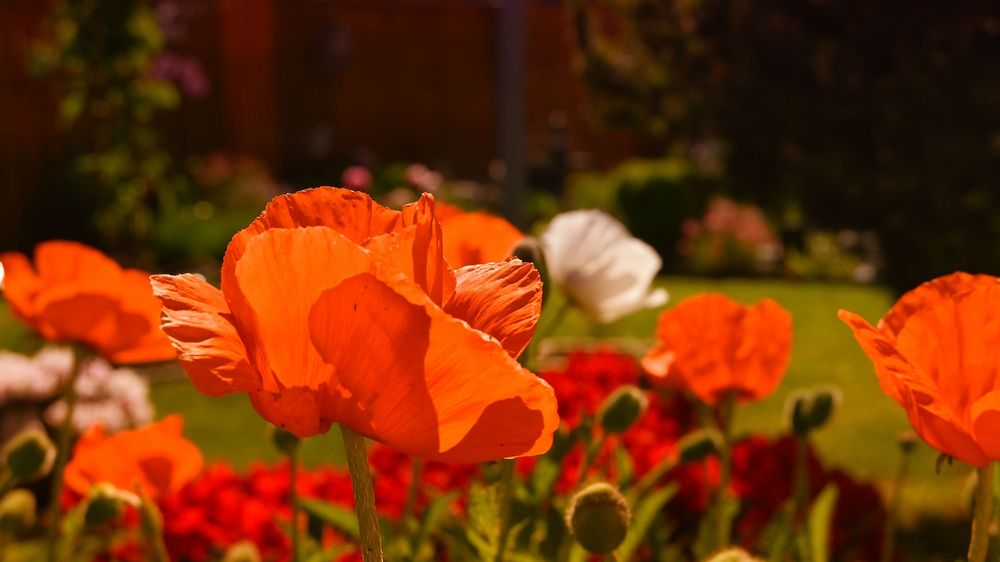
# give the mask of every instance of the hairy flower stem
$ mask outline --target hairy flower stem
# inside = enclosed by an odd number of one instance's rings
[[[993,464],[989,463],[984,467],[977,469],[977,481],[975,497],[974,514],[972,525],[972,533],[968,555],[969,562],[983,562],[987,554],[989,543],[989,528],[992,522],[993,500]]]
[[[498,535],[498,544],[494,562],[501,562],[505,559],[507,544],[512,523],[512,516],[514,496],[516,461],[512,459],[503,459],[501,468],[500,493],[502,494],[500,498],[500,527]]]
[[[583,462],[580,471],[577,484],[576,489],[582,488],[587,479],[588,474],[590,470],[604,446],[607,436],[606,432],[602,432],[598,440],[587,448]]]
[[[411,482],[407,492],[406,500],[401,524],[403,524],[415,513],[416,505],[421,489],[421,483],[424,464],[423,459],[414,457],[411,461]]]
[[[298,562],[300,549],[299,544],[299,510],[297,492],[298,467],[299,463],[297,448],[292,448],[287,454],[289,462],[289,500],[291,512],[291,526],[290,528],[292,552],[291,557],[292,562]]]
[[[64,398],[66,405],[65,416],[59,429],[57,454],[51,473],[51,483],[48,509],[47,558],[49,562],[55,562],[57,555],[57,544],[60,531],[61,516],[60,501],[64,485],[63,472],[69,458],[74,433],[73,420],[77,398],[75,386],[85,360],[86,353],[81,347],[74,347],[74,360],[64,392]]]
[[[735,395],[729,393],[721,401],[719,405],[718,428],[722,441],[719,453],[720,473],[719,487],[716,495],[714,508],[716,519],[715,548],[721,548],[727,546],[730,540],[730,523],[729,518],[725,516],[726,505],[729,500],[729,491],[732,474],[732,438],[731,433],[735,407]]]
[[[356,508],[356,515],[358,520],[361,540],[362,555],[364,562],[383,562],[383,557],[379,524],[376,510],[372,477],[367,458],[366,445],[362,436],[344,424],[340,426],[355,498]]]
[[[893,483],[892,499],[884,529],[880,562],[890,562],[894,559],[895,535],[902,503],[902,491],[908,470],[912,447],[902,447],[900,462]]]

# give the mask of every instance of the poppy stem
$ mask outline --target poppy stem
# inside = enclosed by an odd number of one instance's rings
[[[494,559],[495,562],[502,562],[505,558],[507,544],[511,527],[514,496],[516,461],[512,459],[505,459],[501,461],[500,494],[500,525],[496,555]]]
[[[729,500],[729,491],[732,474],[732,438],[731,434],[735,409],[735,394],[729,391],[722,399],[719,405],[718,429],[722,439],[722,445],[719,452],[720,473],[719,488],[715,500],[716,536],[715,548],[721,548],[729,545],[731,529],[731,519],[727,514],[727,504]]]
[[[421,489],[421,484],[424,462],[422,458],[413,457],[411,460],[411,482],[407,492],[402,521],[403,523],[415,513],[416,505]]]
[[[341,424],[340,426],[355,498],[356,514],[358,520],[361,540],[363,562],[383,562],[383,557],[379,524],[375,502],[372,476],[367,458],[366,445],[363,437],[348,426]]]
[[[66,404],[65,416],[60,427],[58,439],[58,447],[56,457],[51,474],[50,496],[48,510],[47,551],[49,562],[55,562],[57,550],[57,544],[60,532],[61,498],[64,486],[63,472],[68,461],[74,432],[73,421],[77,399],[77,394],[75,386],[86,357],[86,351],[81,347],[73,346],[73,364],[64,391],[64,400]]]
[[[972,526],[972,533],[968,555],[969,562],[983,562],[987,554],[989,543],[989,528],[992,522],[993,500],[993,463],[989,463],[984,467],[977,469],[977,481],[975,497],[974,514]]]
[[[297,487],[298,471],[298,466],[299,462],[297,452],[297,448],[291,448],[287,455],[289,462],[289,498],[291,513],[291,526],[290,530],[292,553],[292,562],[298,562],[299,558],[299,512]]]

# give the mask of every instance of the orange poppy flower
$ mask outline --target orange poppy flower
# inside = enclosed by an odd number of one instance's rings
[[[147,273],[132,269],[124,269],[100,251],[76,242],[64,241],[49,241],[36,246],[33,267],[28,258],[21,253],[3,253],[0,258],[5,274],[3,281],[4,294],[15,315],[47,339],[53,341],[69,341],[87,344],[111,362],[122,364],[140,363],[173,359],[175,355],[169,341],[160,328],[160,303],[153,295]]]
[[[733,395],[740,401],[760,400],[770,394],[782,379],[789,363],[792,337],[791,315],[773,300],[764,299],[752,306],[741,305],[720,294],[704,293],[690,298],[660,315],[657,332],[658,344],[645,355],[641,363],[656,385],[689,391],[709,406],[717,404],[726,396]]]
[[[452,462],[474,462],[545,453],[558,423],[553,389],[515,361],[530,340],[541,311],[541,281],[533,266],[516,260],[452,269],[444,259],[440,225],[435,217],[433,196],[427,195],[398,212],[380,206],[363,193],[333,188],[317,188],[275,198],[256,221],[233,237],[223,261],[221,292],[193,275],[153,276],[153,285],[164,306],[164,329],[179,350],[181,363],[198,390],[211,395],[246,392],[261,417],[302,437],[325,433],[333,423],[345,424],[362,434],[413,455]]]
[[[440,222],[444,237],[443,243],[445,260],[453,267],[457,267],[502,261],[512,255],[517,245],[525,237],[520,231],[503,218],[479,211],[467,212],[455,206],[444,204],[438,204],[435,213]]]
[[[79,495],[86,495],[92,485],[102,482],[107,482],[122,490],[132,492],[138,486],[152,499],[177,491],[198,474],[203,466],[203,457],[197,447],[182,436],[183,421],[179,415],[171,415],[158,422],[153,423],[136,430],[121,432],[108,436],[100,425],[93,426],[77,441],[73,457],[65,468],[64,475],[66,486]]]
[[[955,273],[928,282],[905,294],[875,328],[855,313],[841,310],[838,316],[852,329],[857,340],[874,365],[882,390],[904,408],[914,429],[926,442],[939,451],[979,468],[1000,457],[1000,346],[1000,279],[992,276]]]

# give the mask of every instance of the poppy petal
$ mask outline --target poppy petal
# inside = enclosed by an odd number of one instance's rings
[[[994,459],[1000,458],[1000,431],[996,430],[1000,427],[1000,389],[988,393],[974,403],[972,409],[972,432],[974,440],[989,458]]]
[[[368,409],[369,426],[354,429],[401,450],[427,459],[464,463],[470,463],[509,457],[540,454],[549,449],[558,420],[554,395],[549,386],[516,363],[496,341],[469,327],[465,322],[449,316],[420,292],[405,286],[413,282],[396,278],[386,281],[364,273],[321,295],[310,317],[313,341],[325,358],[336,366],[342,385]],[[358,346],[375,345],[373,349],[359,357]],[[360,321],[343,322],[344,317],[360,316]]]
[[[534,333],[541,312],[542,300],[542,283],[539,273],[532,264],[516,259],[511,259],[506,262],[467,266],[456,271],[457,284],[455,294],[445,308],[446,312],[469,323],[469,325],[496,338],[512,357],[518,357],[528,345]]]
[[[406,226],[398,231],[372,238],[365,245],[380,266],[390,268],[399,272],[422,288],[432,301],[442,306],[449,301],[454,293],[456,282],[455,275],[444,258],[441,228],[434,215],[434,198],[426,194],[418,202],[405,206],[402,211],[403,221]]]
[[[263,390],[273,392],[286,387],[318,388],[328,380],[335,380],[337,374],[322,359],[310,343],[308,322],[309,312],[319,295],[349,277],[370,269],[372,263],[365,251],[333,229],[323,226],[291,229],[271,229],[249,239],[235,270],[235,277],[242,302],[234,306],[229,294],[223,290],[234,316],[234,322],[256,370],[262,376]]]
[[[252,238],[270,229],[290,229],[314,226],[324,226],[333,229],[352,242],[359,244],[374,236],[394,231],[401,227],[400,213],[380,205],[366,194],[352,190],[329,187],[317,187],[279,196],[270,201],[263,212],[247,227],[234,235],[227,248],[223,261],[221,276],[221,288],[234,312],[241,307],[240,289],[235,277],[236,264],[242,256],[248,241]]]
[[[37,315],[38,311],[34,301],[40,286],[40,281],[30,262],[26,256],[19,253],[12,252],[0,254],[0,263],[4,268],[3,286],[3,292],[6,299],[9,303],[13,312],[21,319],[27,321]]]
[[[905,380],[914,380],[914,367],[897,350],[892,341],[857,314],[844,310],[839,310],[838,317],[851,328],[858,343],[874,365],[881,389],[890,397],[902,404],[903,398],[903,391],[901,387]]]
[[[333,422],[330,417],[324,417],[317,399],[317,389],[302,387],[287,387],[278,392],[258,391],[249,393],[250,400],[254,408],[265,420],[302,438],[323,434],[328,431]]]
[[[510,256],[519,242],[524,236],[520,231],[503,218],[481,212],[464,213],[442,220],[442,229],[444,233],[444,255],[450,265],[455,268],[464,266],[494,262],[499,262]]]
[[[179,355],[180,363],[196,388],[202,393],[212,396],[257,389],[260,385],[258,378],[247,360],[247,352],[230,318],[231,314],[221,292],[196,275],[156,275],[151,277],[152,285],[156,296],[162,301],[164,318],[162,328],[172,341]]]
[[[982,285],[997,285],[997,278],[987,275],[975,275],[962,272],[957,272],[924,283],[918,287],[904,294],[880,322],[878,328],[893,338],[897,336],[906,322],[914,313]]]

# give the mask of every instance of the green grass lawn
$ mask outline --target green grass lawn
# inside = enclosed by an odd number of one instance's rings
[[[880,288],[841,284],[763,280],[719,280],[669,277],[660,282],[672,293],[670,306],[700,291],[718,291],[745,303],[770,296],[792,311],[795,333],[792,363],[787,375],[775,394],[765,400],[738,409],[736,431],[775,434],[781,431],[783,401],[791,390],[834,382],[844,393],[844,402],[834,421],[817,435],[816,444],[826,464],[842,467],[863,478],[874,480],[885,488],[899,465],[897,435],[909,426],[903,411],[880,391],[873,368],[853,339],[850,330],[836,318],[838,308],[847,308],[874,322],[886,312],[893,301],[888,292]],[[211,399],[196,392],[185,379],[155,383],[152,396],[160,414],[178,411],[185,415],[187,435],[200,445],[208,460],[223,459],[244,467],[254,459],[273,460],[278,457],[265,438],[265,423],[256,415],[243,395]],[[934,471],[935,451],[921,444],[911,464],[911,477],[905,490],[903,515],[931,511],[940,515],[959,514],[962,510],[961,482],[969,471],[956,465],[937,476]],[[659,310],[640,312],[596,332],[577,311],[569,311],[553,340],[572,341],[582,337],[610,337],[634,353],[645,349],[651,343]],[[306,463],[340,462],[343,455],[336,430],[329,435],[307,441],[303,454]],[[0,346],[27,349],[36,344],[9,316],[5,308],[0,315]]]

